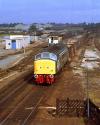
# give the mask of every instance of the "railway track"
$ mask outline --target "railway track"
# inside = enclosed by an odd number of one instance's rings
[[[22,85],[23,83],[24,85],[17,90],[12,94],[7,97],[4,97],[8,99],[4,99],[0,105],[0,125],[24,125],[28,124],[32,122],[38,110],[38,108],[41,102],[43,102],[45,100],[45,96],[46,96],[48,92],[49,94],[51,90],[52,92],[52,88],[56,87],[55,85],[49,86],[51,87],[42,86],[38,86],[31,84],[33,85],[26,84],[28,80],[27,81],[23,81]],[[31,76],[29,80],[30,82],[31,80]],[[17,88],[14,88],[14,92],[15,90]],[[22,80],[19,81],[22,82]]]
[[[13,82],[17,82],[15,84],[13,83],[12,87],[9,86],[7,91],[7,88],[3,89],[5,90],[2,90],[0,98],[0,125],[14,125],[19,123],[19,121],[21,125],[23,125],[27,123],[31,122],[31,116],[32,118],[35,114],[38,107],[40,103],[43,99],[44,93],[46,92],[47,88],[47,87],[37,86],[29,84],[27,83],[32,83],[33,81],[32,77],[29,73],[28,75],[23,76],[21,80],[21,77],[17,79]],[[19,79],[19,81],[17,80]],[[42,87],[42,89],[40,88]],[[2,93],[3,92],[5,93]]]
[[[17,88],[18,89],[22,86],[21,82],[27,77],[29,78],[30,74],[32,78],[32,75],[31,70],[29,73],[28,71],[26,75],[25,73],[20,76],[14,80],[9,83],[11,84],[9,84],[0,90],[0,102],[3,102],[1,100],[8,96],[9,94],[12,95],[16,90],[17,92]],[[29,81],[31,79],[30,77]],[[19,82],[18,80],[19,78]],[[24,84],[23,83],[23,85],[24,85]],[[15,89],[15,90],[14,91],[14,89]]]
[[[28,84],[32,78],[32,76],[28,77],[30,78],[28,79],[25,81],[24,81],[26,76],[30,76],[28,75],[30,74],[23,76],[23,78],[18,80],[17,78],[14,82],[13,80],[14,83],[16,81],[17,82],[12,84],[14,85],[11,84],[11,89],[9,85],[8,89],[6,88],[0,92],[1,96],[0,94],[0,119],[2,119],[2,116],[4,117],[8,114],[10,113],[8,112],[12,112],[11,111],[14,107],[15,106],[19,103],[20,100],[21,102],[22,97],[23,99],[25,95],[26,97],[26,93],[27,95],[32,88],[32,86]],[[14,101],[17,99],[18,97],[18,101]],[[4,113],[5,111],[6,109],[6,113]],[[19,97],[20,95],[20,99]],[[5,115],[1,115],[3,114]]]
[[[40,92],[36,91],[35,92],[31,91],[30,93],[27,93],[26,97],[22,99],[14,109],[3,119],[0,125],[17,125],[18,123],[22,125],[26,125],[27,122],[28,124],[31,120],[31,119],[36,112],[37,109],[39,105],[43,98],[42,93],[43,95],[43,91]],[[37,99],[34,99],[35,98]]]
[[[44,100],[46,93],[48,93],[49,90],[51,90],[51,88],[44,87],[42,86],[36,86],[32,87],[32,86],[28,88],[26,89],[28,89],[26,93],[22,96],[21,91],[24,91],[25,90],[20,89],[22,90],[18,90],[21,92],[18,92],[16,96],[16,93],[14,96],[13,94],[13,99],[10,99],[10,102],[9,103],[4,106],[6,107],[0,107],[2,108],[4,109],[1,109],[5,111],[1,113],[1,117],[2,116],[0,121],[0,125],[25,125],[31,123],[34,118],[37,112],[39,106],[42,101]],[[10,104],[11,102],[15,97],[17,99],[17,96],[20,94],[21,97],[19,101],[17,100],[17,104],[16,105],[12,104],[12,105]],[[6,109],[4,108],[8,108],[8,111],[4,110]],[[9,106],[7,107],[7,105],[11,105]],[[42,89],[40,88],[42,87]],[[2,105],[4,105],[3,103]]]

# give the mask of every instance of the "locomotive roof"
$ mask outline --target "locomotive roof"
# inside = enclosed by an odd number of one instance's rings
[[[49,47],[44,49],[42,52],[48,52],[56,54],[57,56],[61,53],[66,49],[67,49],[67,46],[62,43],[58,43],[60,44],[56,44],[49,46]]]

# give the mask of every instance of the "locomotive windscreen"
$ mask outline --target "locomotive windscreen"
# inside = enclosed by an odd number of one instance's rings
[[[36,60],[41,59],[48,59],[57,60],[57,56],[55,54],[47,52],[43,52],[35,56],[35,58]]]

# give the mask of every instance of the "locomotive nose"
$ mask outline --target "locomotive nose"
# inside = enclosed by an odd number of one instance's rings
[[[55,74],[56,73],[55,68],[56,70],[56,65],[55,61],[51,60],[38,60],[34,62],[34,74]]]

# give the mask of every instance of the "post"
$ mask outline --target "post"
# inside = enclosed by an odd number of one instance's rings
[[[86,82],[87,86],[87,116],[89,119],[90,115],[90,111],[89,98],[89,86],[88,73],[88,67],[86,70],[86,76],[87,84]]]
[[[24,58],[25,56],[25,43],[24,45],[24,49],[23,47],[24,51]],[[25,40],[23,41],[25,42]]]
[[[56,102],[56,115],[59,115],[59,99],[57,97]]]
[[[24,57],[25,55],[25,45],[24,47]]]

